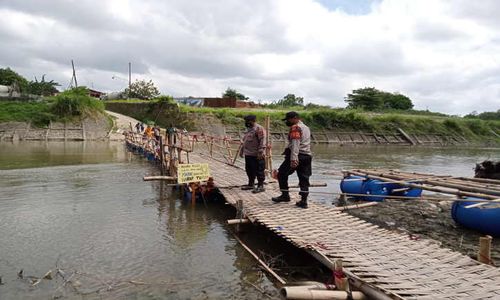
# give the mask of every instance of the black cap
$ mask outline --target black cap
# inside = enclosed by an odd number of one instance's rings
[[[299,114],[298,113],[294,111],[289,111],[291,112],[287,112],[284,119],[281,120],[285,121],[286,121],[286,120],[294,118],[299,117]]]
[[[256,116],[251,114],[252,115],[248,115],[244,117],[244,120],[247,121],[256,121]]]

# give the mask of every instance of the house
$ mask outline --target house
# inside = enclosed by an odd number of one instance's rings
[[[237,98],[223,97],[224,98],[216,97],[179,97],[173,99],[178,103],[191,106],[204,107],[217,107],[240,108],[251,108],[260,107],[260,105],[250,101],[244,101],[235,99]]]
[[[88,89],[89,93],[89,96],[96,98],[102,99],[100,98],[102,97],[107,94],[106,93],[91,89]]]

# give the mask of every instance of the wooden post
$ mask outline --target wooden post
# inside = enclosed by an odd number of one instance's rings
[[[237,215],[237,219],[241,220],[240,221],[240,223],[236,224],[235,230],[237,231],[235,232],[241,232],[241,228],[240,226],[241,222],[243,219],[244,218],[243,214],[243,201],[242,199],[238,199],[236,202]]]
[[[195,205],[196,203],[196,189],[197,185],[194,183],[190,183],[191,193],[192,191],[192,197],[191,201],[192,205]]]
[[[161,135],[159,136],[160,154],[160,167],[161,175],[165,175],[164,162],[164,150],[163,139]]]
[[[492,238],[489,234],[484,237],[480,237],[480,242],[478,254],[478,261],[489,265],[492,265],[491,254],[491,246]]]
[[[345,291],[349,291],[349,286],[348,281],[343,271],[343,264],[341,259],[339,259],[335,261],[334,266],[334,276],[335,286],[336,286],[338,290]]]
[[[270,179],[272,176],[272,156],[271,143],[270,116],[266,116],[265,124],[266,136],[266,142],[265,140],[266,145],[265,160],[266,160],[265,165],[268,172],[267,173],[267,174]]]
[[[210,137],[210,142],[209,147],[210,157],[213,157],[213,137]]]

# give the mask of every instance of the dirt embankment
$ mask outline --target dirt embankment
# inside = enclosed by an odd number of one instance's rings
[[[86,118],[77,121],[62,123],[64,122],[50,122],[48,126],[43,128],[37,127],[27,122],[10,122],[0,123],[0,141],[19,140],[57,140],[61,141],[70,140],[98,140],[108,138],[113,125],[113,123],[109,116],[102,114],[100,114],[95,116]]]

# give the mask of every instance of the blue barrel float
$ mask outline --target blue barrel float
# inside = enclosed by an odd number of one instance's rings
[[[390,195],[392,196],[411,197],[416,197],[414,198],[420,197],[422,193],[422,189],[417,188],[409,187],[395,183],[389,183],[387,187],[390,191]],[[408,188],[405,190],[400,190],[400,189]],[[411,183],[416,183],[414,182],[408,182]]]
[[[384,197],[380,197],[387,195],[389,190],[386,188],[386,184],[378,180],[368,179],[362,176],[347,176],[341,181],[340,186],[342,192],[346,194],[355,194],[359,195],[364,194],[368,196],[352,196],[355,198],[360,200],[371,201],[375,201],[379,202],[384,200]]]
[[[465,208],[465,206],[477,203],[472,201],[455,201],[452,206],[451,214],[454,221],[467,228],[478,231],[485,234],[488,234],[495,237],[500,237],[500,203],[489,203],[479,207],[469,208]],[[478,200],[478,198],[464,198],[471,200]]]
[[[404,188],[406,187],[399,184],[381,181],[375,179],[371,179],[361,176],[355,176],[351,175],[346,177],[341,181],[340,186],[342,192],[348,194],[364,194],[368,196],[355,196],[353,197],[360,200],[382,202],[387,195],[409,197],[420,197],[423,190],[416,188],[410,188],[406,190],[393,192],[393,190]]]
[[[369,179],[363,183],[362,190],[362,194],[365,194],[369,196],[363,196],[363,200],[368,201],[376,202],[380,202],[384,201],[385,197],[383,197],[389,195],[390,191],[389,187],[388,189],[389,184],[382,181],[373,179]]]
[[[348,177],[344,177],[340,184],[340,188],[343,193],[350,194],[362,194],[362,187],[363,183],[367,180],[365,177],[359,176],[346,176]]]

